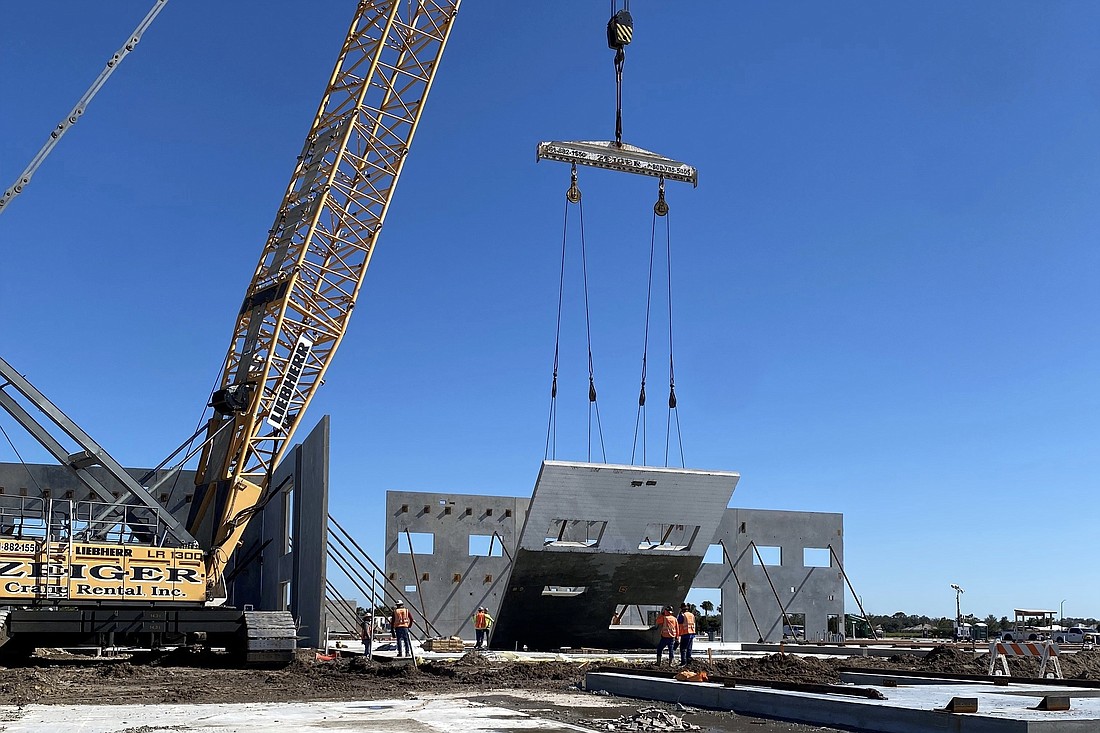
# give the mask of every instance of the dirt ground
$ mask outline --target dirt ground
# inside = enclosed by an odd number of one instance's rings
[[[182,649],[167,653],[95,659],[44,650],[24,665],[0,668],[0,704],[23,706],[28,704],[225,703],[354,700],[412,697],[424,694],[468,693],[470,699],[515,691],[570,692],[582,695],[584,676],[596,664],[564,661],[530,662],[509,661],[495,662],[472,652],[454,661],[426,661],[417,667],[370,661],[355,656],[321,663],[309,655],[281,670],[229,669],[221,656]],[[719,675],[779,681],[830,683],[839,681],[838,668],[850,666],[985,674],[988,669],[988,657],[941,646],[922,658],[901,656],[886,658],[860,657],[826,659],[776,654],[757,658],[701,660],[692,665]],[[1066,677],[1100,680],[1100,650],[1063,656],[1062,665]],[[1010,664],[1014,676],[1035,676],[1038,666],[1026,659],[1011,659]],[[791,724],[771,723],[753,730],[811,730]],[[703,730],[740,730],[732,723]],[[637,663],[638,667],[653,668],[653,663]]]

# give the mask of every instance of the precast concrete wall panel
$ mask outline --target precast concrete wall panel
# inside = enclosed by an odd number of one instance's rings
[[[721,563],[704,563],[693,585],[697,588],[721,588],[722,639],[734,641],[782,640],[784,622],[780,606],[789,615],[804,616],[805,635],[809,640],[833,638],[829,634],[843,632],[844,581],[839,567],[829,551],[829,545],[843,564],[843,514],[765,510],[729,509],[724,515],[712,543],[725,545],[729,560]],[[816,565],[805,563],[809,556]],[[753,545],[761,549],[759,558]],[[739,580],[745,593],[737,588]],[[835,618],[830,629],[830,616]]]
[[[499,649],[551,649],[561,647],[629,648],[653,642],[651,629],[610,624],[621,607],[677,604],[685,598],[740,476],[727,472],[546,461],[542,465],[518,545],[491,645]]]
[[[409,599],[408,604],[420,622],[427,618],[431,635],[474,637],[472,614],[480,606],[485,606],[496,616],[509,567],[516,548],[517,530],[530,503],[528,499],[459,494],[388,491],[386,497],[385,599],[389,605],[403,595]]]
[[[0,509],[6,517],[18,514],[21,497],[53,498],[57,500],[90,501],[98,502],[102,500],[94,494],[65,466],[49,464],[0,463]],[[174,475],[170,471],[160,470],[145,485],[152,486],[167,478],[153,493],[154,498],[167,508],[177,520],[185,523],[195,490],[194,472],[189,470],[181,471]],[[105,470],[96,465],[87,470],[109,489],[116,485]],[[126,472],[136,480],[145,476],[149,470],[138,468],[126,468]],[[31,511],[38,511],[38,505],[28,505]]]

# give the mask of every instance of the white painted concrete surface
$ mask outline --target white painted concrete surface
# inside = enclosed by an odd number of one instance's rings
[[[507,733],[522,731],[564,732],[590,730],[506,709],[482,705],[455,698],[435,697],[429,699],[259,704],[72,706],[32,705],[21,708],[0,706],[0,731],[7,733],[154,733],[166,732],[207,733],[284,733],[334,731],[345,733]]]

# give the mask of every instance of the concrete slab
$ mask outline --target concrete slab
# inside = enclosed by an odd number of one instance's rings
[[[266,733],[273,730],[296,731],[339,731],[346,733],[509,733],[521,731],[540,731],[544,733],[560,733],[591,730],[522,712],[455,699],[434,698],[422,700],[381,700],[377,701],[271,704],[68,706],[32,705],[19,708],[11,706],[0,707],[0,729],[8,733],[54,733],[60,729],[74,733],[133,733],[137,731],[169,730],[190,733]]]
[[[885,733],[924,733],[928,731],[947,730],[964,733],[1082,733],[1100,730],[1100,698],[1089,697],[1095,690],[1037,685],[1001,687],[986,684],[921,685],[877,688],[887,696],[885,701],[747,687],[727,688],[715,683],[690,683],[609,673],[589,673],[586,680],[586,689],[605,691],[616,695],[690,705],[813,724],[834,726]],[[1069,695],[1074,698],[1069,711],[1039,711],[1033,709],[1044,695]],[[946,713],[941,711],[953,697],[973,697],[978,699],[978,712],[973,714]]]

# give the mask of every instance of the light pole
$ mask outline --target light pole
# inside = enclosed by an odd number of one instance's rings
[[[962,621],[961,620],[961,594],[965,592],[958,584],[951,584],[951,588],[956,591],[956,629],[955,634],[956,640],[961,638]]]
[[[1063,599],[1060,604],[1060,609],[1059,613],[1060,621],[1060,625],[1064,627],[1064,607],[1065,599]]]

